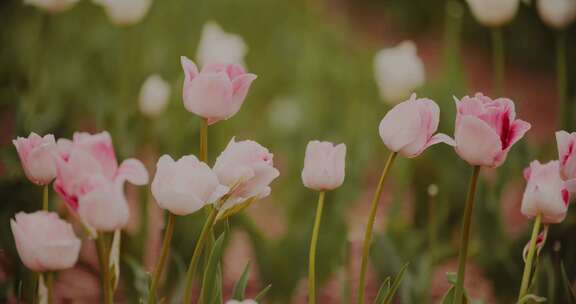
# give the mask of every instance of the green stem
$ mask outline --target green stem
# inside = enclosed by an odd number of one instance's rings
[[[156,303],[156,299],[157,289],[160,281],[162,277],[163,270],[165,266],[167,257],[169,253],[170,246],[174,231],[174,227],[175,221],[176,216],[168,211],[168,221],[166,226],[165,231],[161,253],[154,272],[150,287],[148,302],[150,304]]]
[[[309,287],[308,304],[316,304],[316,290],[315,283],[316,285],[315,264],[316,258],[317,244],[320,226],[321,220],[324,204],[325,197],[325,193],[323,190],[319,195],[317,208],[314,226],[312,236],[310,247],[309,258],[309,274],[308,279]]]
[[[44,274],[45,278],[45,282],[47,290],[47,302],[48,304],[52,304],[54,303],[53,298],[53,289],[54,273],[52,272],[45,272]]]
[[[42,207],[44,211],[48,211],[49,209],[49,188],[48,184],[43,186],[43,200]]]
[[[561,128],[566,129],[571,129],[570,122],[572,115],[572,111],[571,106],[568,102],[567,97],[567,72],[566,68],[567,64],[566,59],[566,42],[565,35],[563,31],[558,31],[556,35],[556,59],[557,87],[558,101],[560,109],[561,116]]]
[[[364,238],[363,246],[363,250],[359,282],[358,289],[358,304],[364,304],[365,300],[365,284],[368,259],[372,237],[372,233],[377,209],[381,196],[383,190],[384,182],[389,172],[391,166],[397,155],[397,152],[391,152],[388,158],[381,175],[372,203]]]
[[[203,227],[197,242],[187,271],[186,280],[185,291],[184,293],[183,304],[188,304],[191,302],[192,292],[192,285],[194,276],[198,262],[200,256],[202,252],[203,246],[206,241],[211,234],[212,228],[214,224],[215,219],[218,212],[217,208],[212,208],[212,209]]]
[[[519,292],[518,301],[520,301],[527,293],[529,285],[532,269],[533,261],[536,249],[536,243],[540,228],[542,216],[540,213],[536,216],[531,237],[528,254],[523,273],[520,290]]]
[[[463,219],[463,224],[462,229],[458,262],[459,262],[454,298],[456,304],[461,304],[463,299],[464,291],[465,270],[469,244],[472,216],[475,200],[475,193],[480,170],[481,166],[473,166],[473,174],[470,180]]]
[[[203,119],[201,124],[200,135],[200,161],[207,163],[208,161],[208,123],[206,119]]]
[[[504,93],[505,64],[504,42],[503,31],[501,27],[495,27],[491,29],[492,39],[493,60],[494,86],[494,91],[495,95],[500,96]]]
[[[104,233],[98,233],[98,238],[97,236],[96,242],[99,258],[100,263],[101,279],[103,293],[104,303],[107,304],[113,304],[113,294],[111,288],[109,262],[109,255],[108,257],[109,250],[106,242]]]

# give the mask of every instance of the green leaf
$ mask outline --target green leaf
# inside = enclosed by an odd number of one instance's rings
[[[457,273],[453,272],[446,272],[446,277],[449,283],[453,285],[456,285],[457,281]]]
[[[531,303],[532,302],[541,303],[546,302],[546,298],[537,296],[532,294],[527,294],[529,295],[525,295],[522,299],[519,300],[517,304]]]
[[[270,283],[269,285],[264,288],[263,290],[258,293],[254,299],[254,301],[259,302],[265,296],[272,286]]]
[[[575,304],[576,304],[576,296],[574,291],[571,286],[570,281],[566,272],[566,271],[563,260],[560,262],[561,272],[561,273],[563,284],[568,294],[570,301],[570,303]]]
[[[392,286],[387,294],[383,303],[387,304],[391,303],[397,290],[399,287],[405,272],[409,264],[410,263],[405,263],[400,270],[393,283],[392,282]]]
[[[218,290],[217,282],[219,281],[219,276],[221,272],[219,269],[218,265],[223,252],[224,245],[227,234],[224,232],[219,236],[214,245],[208,259],[204,272],[201,290],[201,303],[205,302],[208,299],[217,299],[219,298],[217,294]]]
[[[240,278],[236,283],[234,287],[233,292],[232,298],[238,300],[244,300],[246,285],[247,287],[247,280],[249,275],[250,267],[250,262],[248,262],[245,267],[243,272]]]
[[[383,304],[387,294],[389,293],[391,286],[391,278],[389,277],[387,277],[382,283],[379,289],[378,293],[374,302],[374,304]]]
[[[440,303],[443,304],[453,304],[455,303],[454,298],[455,290],[455,286],[451,286],[450,288],[443,297]],[[465,292],[464,297],[464,301],[461,303],[466,304],[470,303],[470,301]]]

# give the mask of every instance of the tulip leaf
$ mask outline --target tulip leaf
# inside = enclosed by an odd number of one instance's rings
[[[219,281],[219,276],[222,274],[218,266],[221,257],[223,252],[225,240],[227,236],[226,232],[223,232],[218,238],[214,244],[211,251],[205,267],[204,272],[201,290],[201,299],[200,303],[204,303],[207,299],[218,299],[219,297],[216,293],[220,293],[220,297],[221,297],[220,287],[217,286]]]
[[[390,304],[392,301],[396,292],[399,287],[409,263],[405,263],[402,267],[399,272],[395,278],[389,291],[387,294],[383,303],[388,304]]]
[[[241,212],[247,208],[254,202],[256,201],[256,197],[252,197],[239,204],[237,204],[223,211],[219,211],[219,212],[216,218],[216,222],[221,220],[229,217]]]
[[[517,304],[522,304],[529,303],[533,302],[540,303],[546,302],[546,298],[537,296],[532,294],[527,294],[529,295],[526,295],[519,300]]]
[[[449,283],[453,285],[456,285],[457,281],[457,274],[454,272],[446,272],[446,277]]]
[[[273,285],[269,284],[255,296],[254,301],[259,302],[268,292],[271,288],[272,286]]]
[[[250,262],[248,262],[245,267],[243,272],[240,278],[234,287],[233,294],[232,298],[238,300],[243,300],[245,296],[245,292],[247,284],[247,280],[249,276],[250,268]]]
[[[387,294],[389,293],[391,286],[391,278],[389,277],[387,277],[382,283],[379,289],[378,293],[374,302],[374,304],[383,304]]]
[[[573,290],[565,268],[564,263],[562,260],[560,263],[560,267],[563,284],[568,294],[570,301],[570,303],[575,304],[576,304],[576,296],[574,290]]]

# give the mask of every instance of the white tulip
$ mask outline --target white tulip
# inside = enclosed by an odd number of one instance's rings
[[[486,26],[494,27],[501,26],[511,21],[515,16],[518,10],[520,0],[466,0],[470,7],[472,13],[478,22]]]
[[[130,25],[135,24],[142,20],[146,15],[152,3],[152,0],[93,0],[93,2],[104,7],[108,16],[114,24],[119,25]]]
[[[69,8],[80,0],[24,0],[24,3],[53,13],[63,11]]]
[[[415,44],[411,41],[404,41],[395,47],[380,50],[375,56],[374,63],[375,77],[382,99],[391,104],[396,104],[408,98],[414,91],[425,83],[425,70],[423,62],[418,56]]]
[[[538,12],[542,20],[549,26],[557,29],[561,29],[566,27],[572,22],[576,19],[576,0],[537,0],[537,6]]]
[[[139,96],[139,107],[142,114],[151,118],[159,116],[165,109],[169,100],[170,94],[170,85],[160,76],[155,74],[148,77],[143,84]]]
[[[206,23],[203,28],[201,37],[197,51],[197,59],[203,67],[208,64],[230,64],[234,63],[244,65],[244,58],[247,52],[247,47],[241,36],[225,32],[217,23],[211,21]]]

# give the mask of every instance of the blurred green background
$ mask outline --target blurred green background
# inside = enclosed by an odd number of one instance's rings
[[[197,152],[200,120],[183,108],[181,97],[182,74],[179,58],[182,54],[194,59],[204,22],[216,20],[226,31],[242,35],[249,49],[246,59],[247,70],[259,75],[238,115],[210,127],[210,159],[214,159],[232,137],[256,140],[273,151],[281,176],[272,186],[272,195],[232,221],[232,229],[242,231],[254,267],[251,292],[272,283],[266,303],[304,303],[302,280],[306,277],[308,246],[315,208],[316,194],[302,187],[300,177],[305,146],[309,140],[320,139],[347,143],[347,174],[344,186],[330,194],[320,233],[318,264],[322,303],[348,303],[355,287],[361,239],[357,230],[364,228],[368,205],[387,152],[378,136],[377,125],[390,106],[380,100],[372,69],[373,56],[378,49],[392,46],[405,39],[415,40],[427,69],[427,84],[417,92],[436,101],[441,106],[441,132],[453,134],[454,106],[452,98],[481,90],[491,96],[490,33],[473,19],[465,2],[452,0],[299,0],[155,0],[145,18],[135,25],[119,27],[110,22],[101,7],[84,0],[63,13],[49,14],[16,0],[3,0],[0,5],[0,223],[5,223],[0,235],[0,297],[14,298],[25,288],[30,275],[20,264],[8,225],[9,219],[19,210],[36,210],[41,192],[24,178],[12,139],[33,131],[69,138],[75,130],[111,132],[119,159],[135,156],[147,161],[152,170],[157,156],[167,153],[175,157]],[[553,133],[557,129],[554,72],[554,32],[542,24],[532,6],[523,4],[515,20],[505,28],[507,67],[506,95],[517,101],[519,117],[531,121],[534,127],[527,139],[513,149],[504,167],[484,172],[475,211],[471,252],[473,296],[489,303],[510,303],[515,298],[523,266],[521,251],[528,238],[528,222],[518,213],[523,189],[522,170],[534,157],[544,161],[557,157]],[[380,210],[372,255],[373,274],[369,286],[371,298],[385,276],[396,273],[405,261],[411,264],[401,287],[397,303],[431,303],[437,301],[448,287],[443,272],[456,270],[458,232],[470,168],[447,146],[435,146],[415,160],[401,159],[394,164]],[[563,224],[553,226],[539,261],[538,291],[552,303],[567,303],[567,290],[562,282],[559,262],[564,261],[570,283],[576,278],[576,216],[572,209]],[[143,258],[147,236],[145,220],[129,234],[123,246],[122,301],[137,303],[147,279],[139,260]],[[192,252],[203,214],[178,219],[166,294],[178,294],[185,266]],[[168,108],[157,120],[144,117],[138,110],[138,94],[143,81],[152,73],[158,73],[170,83],[172,92]],[[568,44],[569,97],[573,102],[576,85],[576,30],[573,25],[567,32]],[[234,246],[225,263],[244,267],[245,259],[234,260]],[[148,200],[148,188],[134,196],[143,207]],[[427,192],[430,184],[438,186],[438,195],[432,198]],[[60,205],[55,194],[51,194],[53,206]]]

